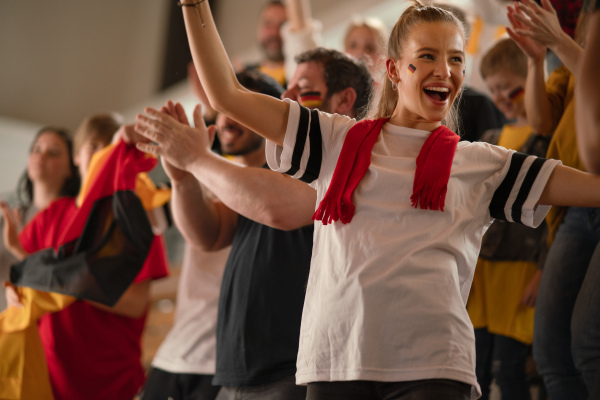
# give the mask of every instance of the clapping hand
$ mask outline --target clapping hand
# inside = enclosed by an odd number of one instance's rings
[[[530,28],[532,21],[526,14],[525,9],[530,14],[534,14],[529,4],[533,3],[537,8],[541,8],[536,4],[529,0],[523,0],[528,3],[515,3],[515,5],[507,5],[507,16],[512,26],[507,28],[507,32],[511,38],[529,58],[538,61],[543,61],[546,53],[546,46],[533,38],[541,35],[539,33],[533,34]],[[537,19],[542,18],[535,14]],[[541,0],[544,2],[548,2],[548,0]]]
[[[168,102],[160,111],[152,108],[146,108],[144,113],[137,116],[136,132],[146,138],[150,143],[137,142],[137,147],[141,150],[151,154],[160,155],[163,159],[163,165],[170,178],[174,180],[181,180],[190,172],[195,162],[200,162],[209,152],[216,129],[213,125],[207,129],[202,116],[202,109],[200,105],[196,106],[193,114],[195,127],[190,126],[183,107],[179,103],[175,104]]]

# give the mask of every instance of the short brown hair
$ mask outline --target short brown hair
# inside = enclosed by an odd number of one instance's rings
[[[74,137],[74,153],[77,154],[81,148],[82,145],[89,140],[97,140],[107,145],[111,143],[113,137],[122,124],[122,117],[117,114],[98,114],[85,119],[77,130]]]
[[[527,76],[527,57],[514,41],[510,38],[506,38],[498,41],[493,47],[488,50],[481,60],[480,69],[481,76],[485,79],[491,75],[500,72],[510,72],[525,79]]]

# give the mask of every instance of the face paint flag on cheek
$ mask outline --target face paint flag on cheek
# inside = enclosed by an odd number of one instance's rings
[[[413,75],[416,70],[416,67],[414,65],[410,64],[409,65],[407,69],[410,75]]]
[[[316,91],[311,92],[305,92],[300,95],[300,104],[305,107],[311,109],[318,108],[323,104],[323,100],[320,92]]]
[[[510,100],[514,103],[519,103],[523,101],[524,99],[524,90],[522,87],[518,87],[518,88],[512,91],[509,95]]]

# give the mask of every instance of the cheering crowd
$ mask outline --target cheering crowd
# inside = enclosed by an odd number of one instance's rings
[[[411,0],[390,31],[378,20],[363,18],[350,21],[341,51],[319,47],[322,24],[312,17],[309,0],[270,1],[261,9],[258,37],[265,54],[261,63],[234,70],[216,29],[208,0],[180,1],[193,60],[188,77],[199,100],[190,122],[181,103],[169,101],[160,109],[146,108],[133,124],[124,124],[117,115],[99,114],[85,119],[73,138],[60,127],[43,127],[32,143],[28,164],[18,189],[20,205],[14,208],[2,201],[0,269],[4,283],[0,317],[0,399],[252,399],[390,399],[415,400],[488,398],[494,381],[504,400],[531,399],[528,365],[532,355],[543,381],[540,399],[600,399],[600,204],[600,101],[596,68],[600,54],[600,2],[523,1],[512,3],[490,0],[479,2],[479,15],[500,6],[508,22],[505,33],[485,42],[480,17],[472,22],[458,6]],[[151,282],[168,274],[163,237],[166,202],[174,223],[186,241],[174,323],[147,372],[140,364],[141,340],[149,305]],[[157,164],[157,155],[169,178],[171,190],[158,189],[145,174]],[[489,96],[465,84],[470,73],[479,75]],[[467,57],[476,57],[477,71],[467,71]]]

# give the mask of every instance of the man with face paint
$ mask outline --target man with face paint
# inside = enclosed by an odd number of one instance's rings
[[[222,114],[217,117],[216,127],[223,151],[243,165],[235,164],[210,152],[209,137],[215,132],[215,127],[204,128],[199,107],[194,111],[197,129],[187,126],[182,106],[169,103],[168,107],[173,123],[188,131],[190,139],[205,142],[207,151],[198,164],[199,168],[192,173],[181,171],[168,164],[164,166],[173,183],[172,207],[175,221],[188,243],[208,251],[216,251],[232,243],[232,249],[224,272],[218,311],[216,373],[212,384],[223,385],[216,400],[260,398],[265,399],[304,399],[306,388],[295,384],[296,360],[302,307],[312,248],[312,217],[316,204],[316,191],[301,182],[266,168],[265,141],[255,133]],[[319,49],[305,55],[293,79],[289,94],[301,96],[307,104],[332,112],[343,111],[350,116],[356,116],[367,105],[372,81],[367,68],[336,51]],[[257,72],[248,71],[237,75],[243,85],[253,89],[243,77],[261,80],[255,76]],[[205,195],[208,189],[219,199],[214,201]],[[143,398],[153,399],[151,393],[146,392]],[[185,147],[186,143],[179,141],[176,145]],[[328,77],[336,70],[334,80]]]

